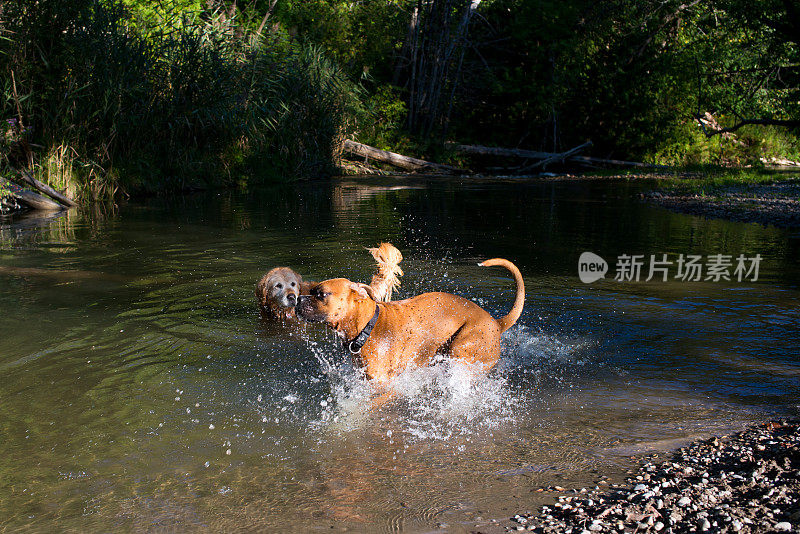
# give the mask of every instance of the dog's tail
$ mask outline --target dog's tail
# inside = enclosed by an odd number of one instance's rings
[[[502,333],[514,325],[519,318],[523,309],[525,297],[525,291],[524,282],[521,273],[515,265],[506,259],[498,258],[493,258],[478,264],[481,266],[503,266],[511,272],[516,282],[516,295],[514,303],[510,312],[505,316],[498,320],[500,327]]]
[[[375,260],[377,264],[377,272],[372,278],[370,285],[375,300],[381,302],[391,302],[392,292],[400,288],[400,281],[399,277],[403,275],[403,271],[398,264],[402,261],[403,257],[400,251],[395,247],[389,243],[382,243],[377,247],[368,249]]]

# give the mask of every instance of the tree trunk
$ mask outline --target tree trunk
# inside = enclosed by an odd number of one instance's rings
[[[11,191],[11,194],[21,202],[33,209],[48,211],[63,210],[63,206],[48,198],[24,189],[17,185],[7,181],[4,186]]]
[[[393,152],[381,150],[364,144],[349,140],[345,140],[343,148],[344,152],[363,157],[368,157],[412,172],[431,170],[451,174],[453,173],[460,174],[468,171],[454,167],[431,162],[398,154]]]
[[[449,144],[448,147],[459,153],[488,156],[511,157],[546,160],[550,158],[560,159],[566,153],[557,153],[541,152],[522,149],[515,149],[499,147],[489,147],[478,145],[467,145]],[[600,158],[585,156],[578,156],[573,154],[563,158],[577,163],[590,164],[601,164],[617,166],[640,167],[644,168],[665,169],[669,168],[667,166],[637,162]]]
[[[256,32],[256,34],[260,36],[266,23],[275,7],[277,3],[277,0],[272,0],[265,15],[262,20]]]
[[[412,13],[407,40],[411,38],[410,51],[411,60],[410,77],[406,85],[409,91],[409,100],[407,124],[408,128],[426,137],[442,132],[450,112],[445,100],[447,95],[454,95],[459,71],[453,78],[451,74],[452,68],[461,69],[453,63],[460,63],[463,53],[470,20],[480,4],[482,0],[418,0],[417,6]]]
[[[78,204],[71,199],[60,193],[51,187],[35,179],[31,174],[24,170],[20,170],[20,180],[26,184],[51,197],[66,207],[74,207]]]

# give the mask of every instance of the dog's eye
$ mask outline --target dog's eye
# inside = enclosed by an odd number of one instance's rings
[[[295,281],[294,283],[293,281],[291,284],[292,287],[295,287],[296,285]]]
[[[281,289],[283,288],[283,284],[279,283],[277,285],[276,283],[276,288]]]

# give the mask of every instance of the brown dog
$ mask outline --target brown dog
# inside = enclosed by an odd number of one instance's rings
[[[304,281],[300,275],[288,267],[276,267],[264,275],[256,285],[255,294],[264,320],[281,321],[291,321],[295,319],[295,307],[301,295],[309,295],[309,290],[316,282]],[[398,264],[402,261],[402,255],[399,250],[389,243],[382,243],[377,247],[368,249],[375,260],[377,265],[377,272],[373,277],[369,287],[375,299],[381,302],[387,302],[391,300],[392,291],[400,287],[400,277],[403,273]]]
[[[407,300],[377,304],[370,286],[355,283],[342,278],[323,281],[311,286],[308,296],[303,296],[296,308],[297,315],[306,321],[324,322],[342,336],[358,364],[362,365],[368,378],[385,384],[410,364],[425,365],[431,362],[436,354],[443,354],[477,366],[479,371],[487,372],[498,362],[500,354],[500,334],[516,323],[523,309],[525,292],[523,279],[517,267],[507,260],[497,258],[483,261],[480,266],[502,266],[511,271],[516,283],[516,297],[511,311],[498,321],[476,304],[459,296],[438,292],[426,293]],[[393,395],[389,392],[381,398],[384,402]]]

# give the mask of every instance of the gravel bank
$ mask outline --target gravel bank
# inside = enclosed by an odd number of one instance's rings
[[[679,450],[666,462],[651,456],[625,484],[587,491],[566,493],[551,506],[543,506],[538,514],[513,516],[507,531],[532,531],[542,533],[587,534],[606,532],[629,533],[637,532],[682,533],[696,532],[729,533],[800,532],[800,430],[796,423],[769,423],[722,439],[718,438],[697,442]]]
[[[644,194],[643,198],[674,211],[742,222],[753,222],[785,228],[800,227],[800,182],[794,181],[755,186],[739,185],[725,187],[711,195],[683,194],[675,192],[656,191]]]

